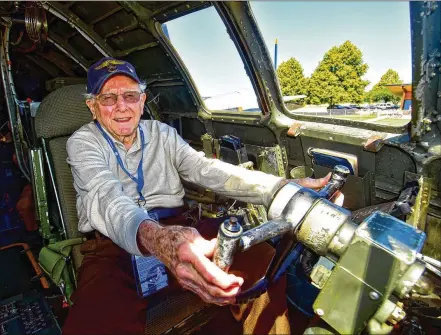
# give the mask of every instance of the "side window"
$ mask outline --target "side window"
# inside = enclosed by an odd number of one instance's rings
[[[230,38],[222,21],[214,7],[210,7],[167,22],[162,28],[187,67],[207,108],[213,111],[218,110],[227,110],[241,112],[260,111],[256,95],[249,78],[246,73],[242,60],[233,42]]]
[[[368,123],[370,127],[381,126],[401,127],[411,120],[412,78],[411,42],[409,2],[349,2],[251,1],[250,5],[266,43],[272,59],[275,63],[280,86],[286,108],[290,111],[294,119],[298,115],[304,117],[322,117],[335,119],[335,123],[353,121]]]

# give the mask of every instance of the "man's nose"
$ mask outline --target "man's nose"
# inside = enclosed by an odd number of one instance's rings
[[[124,111],[125,110],[127,105],[124,99],[123,95],[117,95],[117,102],[116,104],[118,108],[122,111]]]

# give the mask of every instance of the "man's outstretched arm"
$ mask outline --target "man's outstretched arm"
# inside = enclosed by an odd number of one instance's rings
[[[207,159],[204,154],[195,150],[179,136],[174,128],[166,126],[168,129],[168,145],[171,157],[174,157],[176,167],[181,177],[188,181],[211,190],[219,194],[248,203],[263,205],[268,208],[276,192],[287,183],[291,181],[296,182],[305,187],[316,189],[322,188],[329,180],[330,174],[323,178],[317,179],[306,178],[295,180],[290,180],[259,171],[253,171],[221,161],[217,159]]]

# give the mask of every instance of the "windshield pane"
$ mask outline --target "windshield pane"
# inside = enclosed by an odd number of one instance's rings
[[[245,72],[244,65],[236,48],[215,8],[210,7],[170,21],[163,25],[163,30],[167,33],[171,42],[179,54],[197,86],[206,106],[212,110],[253,111],[260,111],[255,93],[249,78]]]
[[[276,65],[279,82],[286,106],[293,114],[319,116],[397,126],[406,125],[410,120],[412,89],[411,47],[409,3],[403,2],[250,2],[253,11],[273,60],[277,61]]]

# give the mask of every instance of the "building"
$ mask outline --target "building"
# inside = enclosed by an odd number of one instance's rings
[[[411,110],[412,98],[412,84],[392,84],[390,85],[386,85],[387,88],[395,95],[401,98],[400,109],[403,110],[407,111]]]

